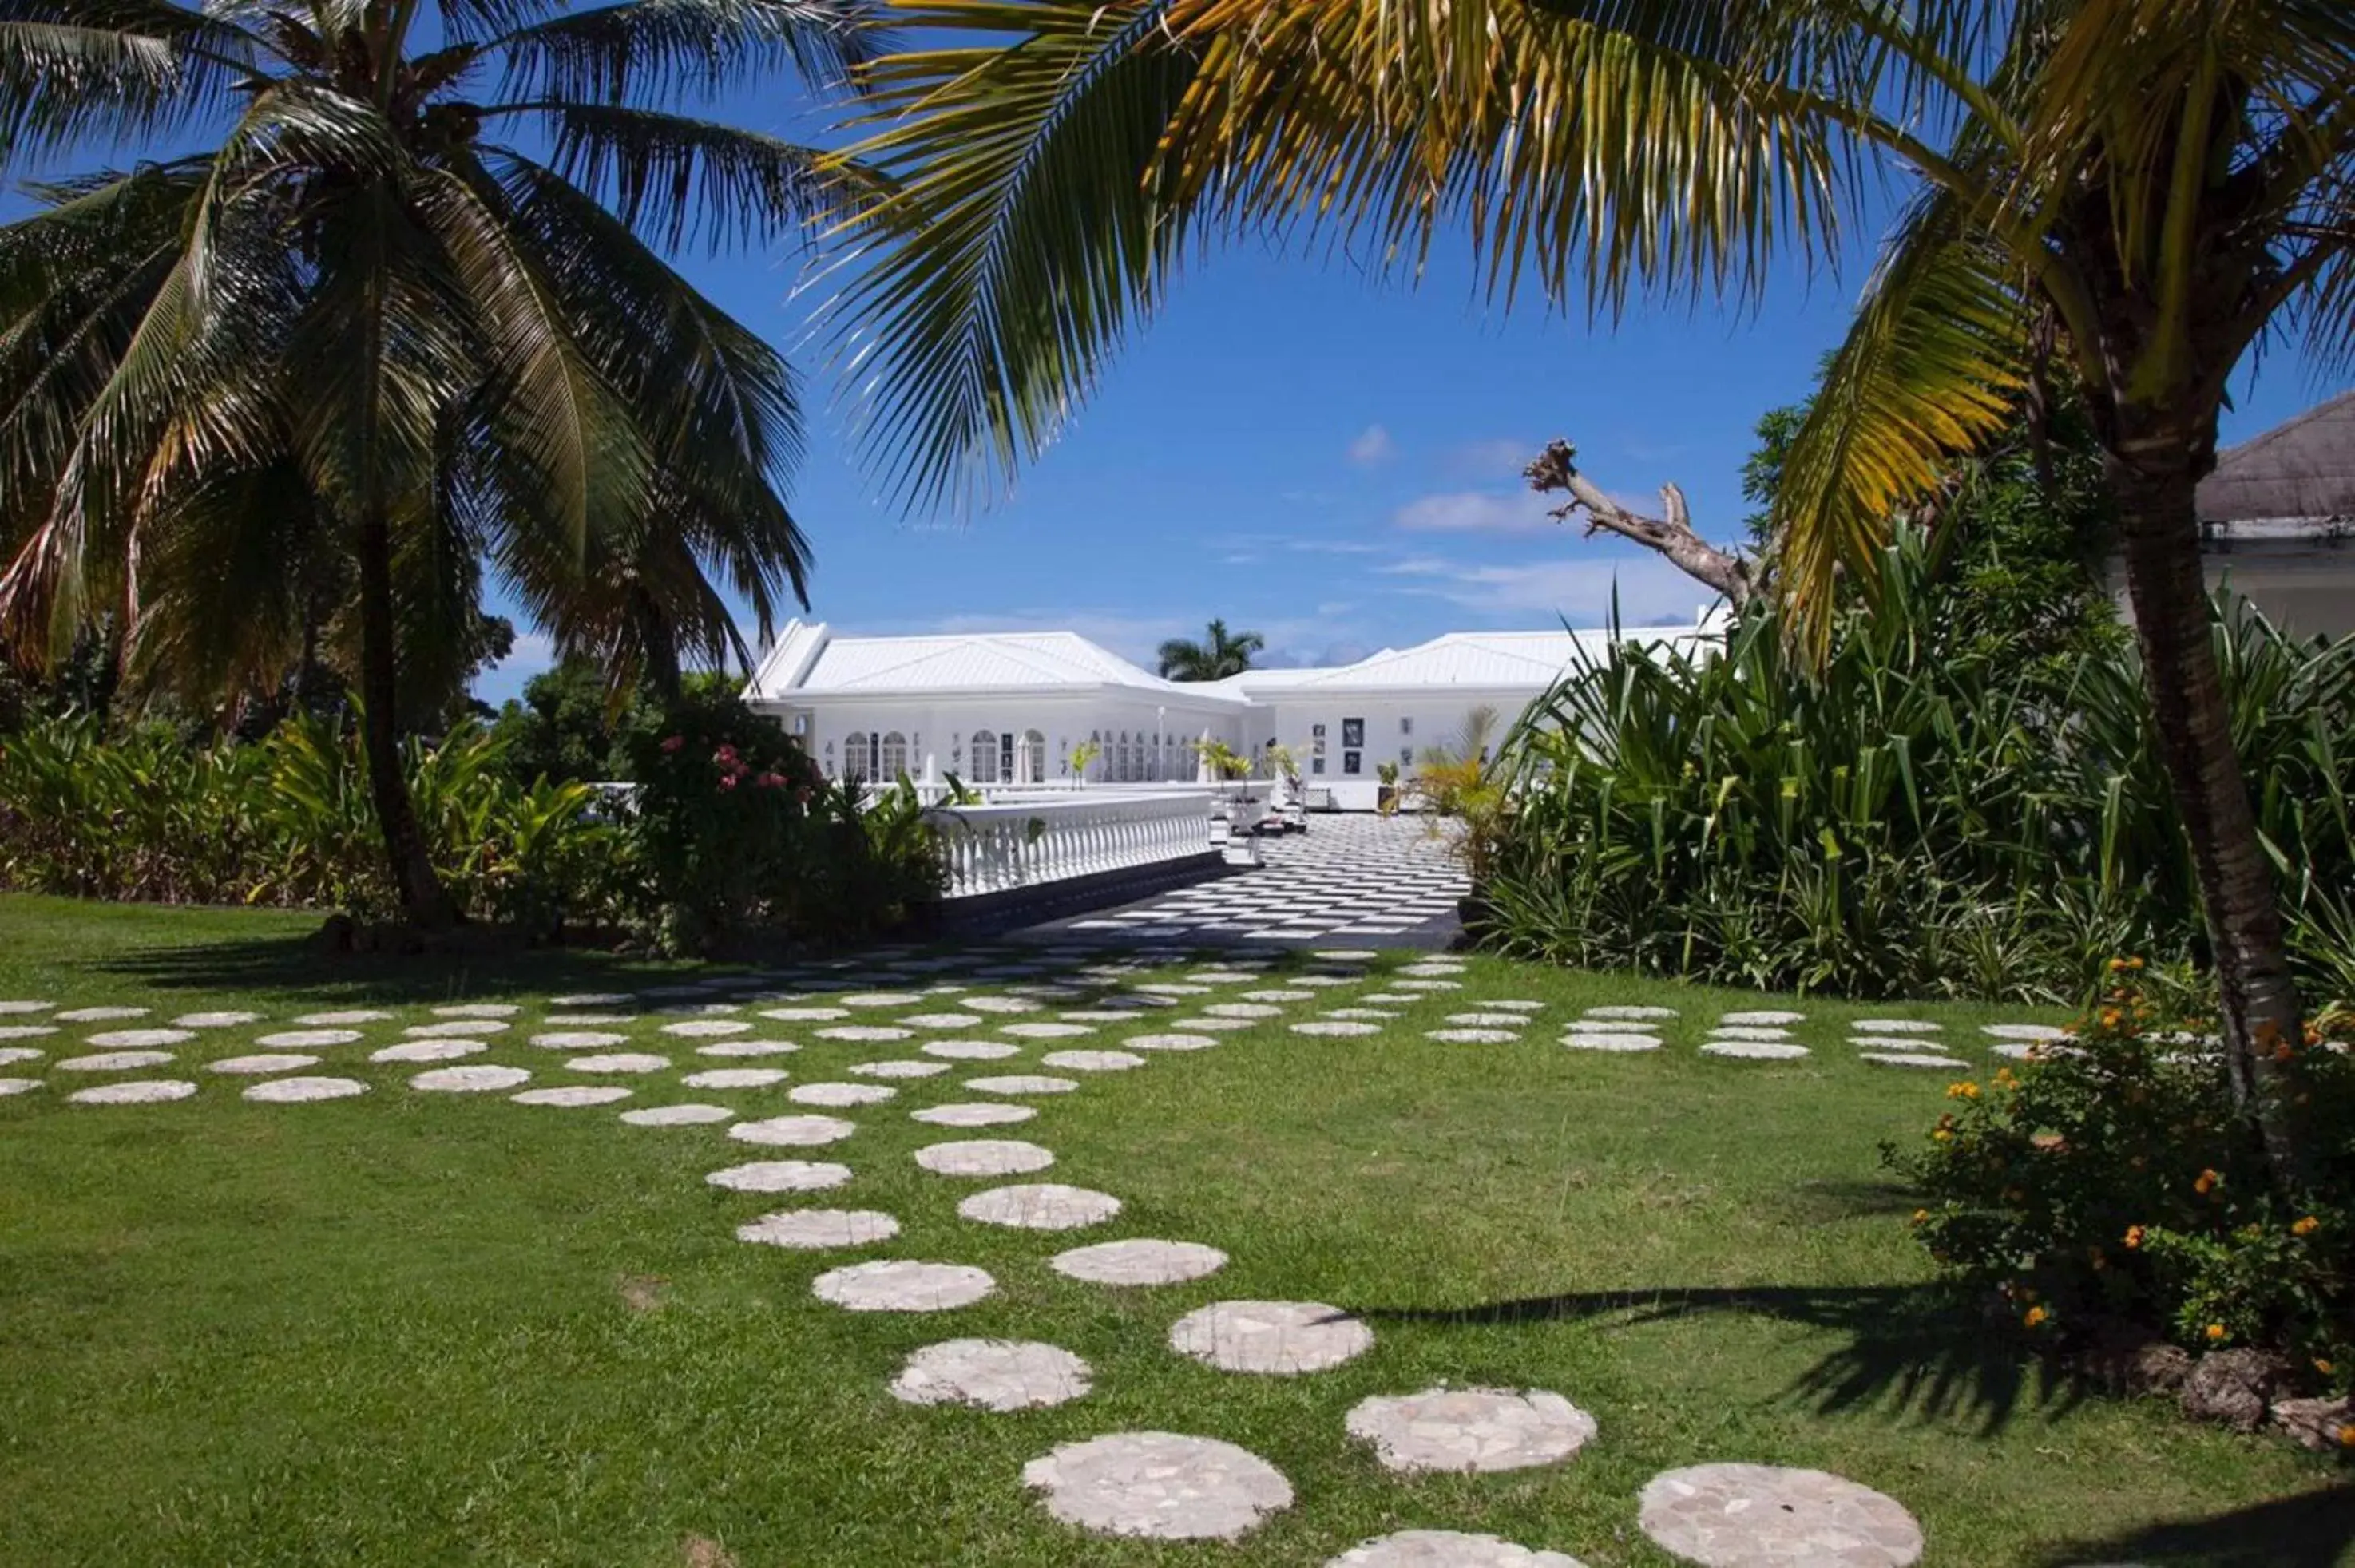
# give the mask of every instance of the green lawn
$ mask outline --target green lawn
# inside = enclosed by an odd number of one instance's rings
[[[1925,1128],[1947,1079],[1861,1065],[1844,1022],[1902,1010],[1807,1002],[1806,1062],[1741,1064],[1695,1054],[1703,1024],[1756,997],[1475,959],[1463,990],[1420,1001],[1376,1039],[1305,1039],[1274,1020],[1044,1102],[1035,1121],[973,1134],[920,1126],[904,1113],[1060,1046],[1111,1046],[1162,1018],[900,1085],[898,1103],[851,1111],[858,1134],[827,1150],[750,1150],[714,1127],[626,1128],[611,1107],[563,1110],[418,1092],[364,1056],[446,1000],[515,1000],[527,1011],[483,1056],[566,1083],[559,1055],[522,1043],[550,993],[661,983],[659,968],[565,956],[494,963],[311,959],[305,917],[0,898],[0,996],[182,1012],[244,1007],[271,1018],[179,1047],[197,1097],[162,1106],[70,1106],[75,1075],[19,1064],[47,1087],[0,1101],[0,1564],[680,1563],[717,1542],[739,1565],[1316,1563],[1370,1535],[1416,1526],[1486,1531],[1609,1566],[1668,1563],[1636,1532],[1635,1494],[1659,1469],[1723,1458],[1827,1467],[1891,1493],[1923,1521],[1930,1563],[1982,1568],[2125,1560],[2317,1565],[2345,1560],[2355,1514],[2330,1466],[2279,1444],[2190,1427],[2164,1406],[2073,1400],[1939,1308],[1874,1146]],[[1178,1430],[1240,1442],[1286,1473],[1297,1502],[1237,1546],[1105,1542],[1057,1525],[1018,1483],[1022,1464],[1060,1442],[1126,1429]],[[1478,1478],[1398,1479],[1342,1434],[1352,1404],[1441,1382],[1555,1389],[1599,1418],[1600,1436],[1567,1466]],[[848,1314],[814,1299],[807,1282],[847,1258],[740,1244],[735,1224],[795,1204],[885,1209],[903,1222],[900,1240],[860,1254],[982,1264],[998,1293],[943,1315]],[[1348,1366],[1295,1379],[1241,1377],[1193,1364],[1163,1344],[1180,1312],[1228,1297],[1326,1300],[1364,1315],[1377,1343]],[[885,1387],[908,1351],[968,1334],[1049,1340],[1087,1358],[1096,1390],[1079,1403],[1016,1416],[899,1404]],[[1025,1137],[1056,1151],[1052,1179],[1112,1192],[1128,1206],[1111,1224],[1058,1238],[964,1223],[955,1198],[986,1184],[924,1174],[909,1155],[929,1140]],[[369,1080],[367,1097],[315,1105],[249,1105],[233,1081],[193,1069],[303,1011],[366,1004],[397,1010],[318,1068]],[[1221,1274],[1160,1291],[1111,1291],[1046,1269],[1060,1248],[1127,1234],[1209,1242],[1233,1255]],[[1679,1007],[1666,1052],[1621,1057],[1561,1048],[1561,1022],[1606,1001]],[[841,1159],[858,1172],[848,1187],[807,1198],[714,1190],[704,1172],[752,1158]],[[677,1091],[676,1075],[709,1065],[649,1012],[622,1032],[678,1062],[628,1103],[712,1098],[760,1115],[788,1111],[783,1090]],[[1547,1004],[1518,1044],[1441,1045],[1421,1033],[1487,997]],[[774,1024],[795,1083],[914,1046],[817,1041],[811,1024]],[[1977,1025],[2019,1011],[1914,1006],[1980,1057]],[[1380,987],[1371,980],[1284,1007],[1294,1020]],[[98,1022],[27,1043],[65,1057]]]

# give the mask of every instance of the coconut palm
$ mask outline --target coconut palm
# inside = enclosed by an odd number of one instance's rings
[[[807,551],[778,489],[801,444],[794,381],[779,355],[670,269],[665,251],[767,240],[806,220],[835,182],[808,150],[693,111],[788,71],[835,79],[872,43],[856,0],[627,0],[591,9],[559,0],[327,0],[186,6],[174,0],[0,0],[0,165],[12,173],[90,164],[35,186],[41,210],[0,230],[0,627],[18,656],[37,660],[102,609],[123,613],[134,665],[162,682],[211,688],[286,664],[320,621],[304,564],[345,560],[372,796],[405,913],[422,924],[451,919],[397,764],[401,681],[447,659],[487,568],[559,645],[621,671],[742,650],[715,576],[767,625],[784,593],[801,594]]]
[[[2101,432],[2151,698],[2200,877],[2236,1092],[2280,1171],[2295,1165],[2295,1128],[2271,1086],[2273,1048],[2300,1028],[2267,863],[2230,736],[2203,596],[2192,488],[2211,461],[2227,377],[2267,332],[2296,333],[2325,366],[2344,368],[2355,340],[2355,10],[2337,0],[1090,0],[1085,4],[911,0],[897,14],[943,46],[889,56],[868,74],[886,122],[859,149],[899,184],[861,216],[867,265],[842,293],[845,319],[881,345],[870,430],[914,501],[1000,482],[1055,434],[1130,328],[1152,316],[1182,261],[1220,239],[1272,235],[1412,270],[1436,242],[1465,243],[1495,291],[1612,313],[1636,292],[1754,299],[1774,253],[1832,254],[1866,187],[1893,178],[1914,191],[1812,407],[1775,511],[1775,579],[1819,640],[1840,580],[1868,583],[1892,518],[1927,498],[1948,459],[1999,423],[2020,391],[2073,380]]]
[[[1158,673],[1163,678],[1182,682],[1215,681],[1250,670],[1252,657],[1265,649],[1264,637],[1254,630],[1231,634],[1223,619],[1212,619],[1208,625],[1206,638],[1199,642],[1185,639],[1166,640],[1156,651]]]

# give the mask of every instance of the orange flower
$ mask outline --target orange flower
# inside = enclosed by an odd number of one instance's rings
[[[1917,1225],[1926,1223],[1930,1215],[1926,1209],[1918,1209],[1913,1213],[1911,1223]]]
[[[2316,1358],[2312,1363],[2316,1371],[2326,1377],[2335,1372],[2335,1365],[2329,1359]]]
[[[2034,1329],[2047,1319],[2049,1313],[2041,1305],[2030,1308],[2023,1317],[2023,1323],[2028,1328]]]
[[[2114,958],[2109,960],[2107,966],[2110,971],[2114,973],[2123,972],[2128,968],[2126,959],[2123,958]]]
[[[1942,1127],[1934,1129],[1932,1135],[1934,1140],[1944,1142],[1951,1140],[1954,1135],[1950,1128]]]
[[[2320,1222],[2316,1216],[2308,1215],[2300,1218],[2291,1225],[2290,1230],[2295,1236],[2303,1237],[2312,1234],[2320,1228]]]
[[[2205,1169],[2194,1183],[2196,1192],[2205,1196],[2222,1182],[2222,1177],[2212,1169]]]
[[[2129,1249],[2137,1249],[2140,1247],[2145,1236],[2145,1227],[2138,1224],[2128,1227],[2124,1237],[2124,1245]]]
[[[2122,1015],[2117,1008],[2108,1008],[2104,1010],[2101,1015],[2101,1022],[2104,1028],[2113,1030],[2118,1028],[2122,1021]]]
[[[2220,1322],[2211,1322],[2207,1327],[2205,1331],[2207,1339],[2211,1341],[2220,1341],[2227,1337],[2228,1331],[2225,1326]]]

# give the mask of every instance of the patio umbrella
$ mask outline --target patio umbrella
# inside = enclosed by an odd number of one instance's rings
[[[2355,517],[2355,391],[2345,392],[2220,455],[2215,469],[2197,488],[2197,511],[2201,523]]]

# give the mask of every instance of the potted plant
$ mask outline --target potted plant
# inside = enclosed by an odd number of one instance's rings
[[[1102,757],[1103,748],[1100,741],[1090,739],[1071,747],[1066,766],[1067,770],[1077,784],[1083,787],[1086,781],[1087,769]]]
[[[1378,812],[1383,816],[1394,815],[1399,808],[1399,782],[1401,771],[1398,762],[1386,760],[1378,764],[1376,770],[1378,780]]]

